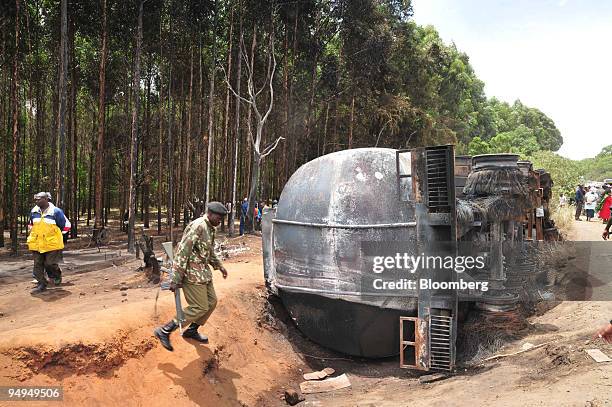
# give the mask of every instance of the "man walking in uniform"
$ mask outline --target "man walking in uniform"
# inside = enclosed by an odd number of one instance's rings
[[[173,267],[174,273],[170,288],[173,292],[178,288],[183,288],[183,292],[188,305],[183,311],[184,317],[189,326],[183,333],[183,337],[196,340],[203,343],[208,343],[208,338],[198,332],[198,328],[205,324],[215,308],[217,301],[212,279],[212,274],[210,267],[221,271],[223,278],[227,278],[227,271],[214,252],[214,243],[216,228],[222,221],[227,212],[225,206],[219,202],[209,202],[206,215],[191,222],[185,230],[176,251]],[[175,318],[163,326],[156,328],[154,334],[168,351],[174,351],[170,341],[170,335],[178,326],[178,322]]]
[[[580,216],[581,215],[584,204],[584,196],[585,194],[582,185],[578,185],[578,186],[575,193],[575,203],[576,207],[575,216],[575,220],[581,221]]]
[[[33,252],[34,264],[34,268],[33,272],[34,276],[37,281],[37,286],[30,294],[38,294],[46,290],[47,280],[45,276],[45,270],[50,278],[57,285],[61,284],[61,270],[58,264],[61,259],[61,252],[64,247],[64,243],[62,234],[70,230],[71,226],[63,211],[49,202],[51,198],[50,194],[46,192],[41,192],[34,195],[36,206],[31,210],[29,227],[31,230],[27,239],[28,249]]]

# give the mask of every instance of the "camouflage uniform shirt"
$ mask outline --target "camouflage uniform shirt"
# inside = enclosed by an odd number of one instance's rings
[[[184,231],[181,241],[176,250],[174,261],[174,273],[173,282],[178,283],[185,282],[193,284],[202,285],[206,284],[212,281],[212,274],[209,265],[216,269],[220,269],[223,265],[214,252],[214,241],[216,228],[211,225],[206,215],[191,222]]]

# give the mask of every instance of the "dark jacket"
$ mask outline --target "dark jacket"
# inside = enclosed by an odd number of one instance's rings
[[[575,197],[576,203],[580,203],[584,202],[584,194],[581,188],[579,188],[576,190]]]

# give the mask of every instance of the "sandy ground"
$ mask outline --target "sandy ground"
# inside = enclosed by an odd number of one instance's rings
[[[211,344],[203,345],[184,340],[176,333],[172,336],[175,352],[166,352],[151,334],[155,326],[168,320],[173,315],[173,296],[162,291],[156,304],[157,287],[146,283],[137,261],[81,273],[66,269],[64,285],[43,296],[31,297],[28,292],[32,287],[27,268],[22,270],[23,277],[5,282],[0,290],[0,385],[61,385],[64,389],[64,403],[51,402],[47,405],[90,406],[124,405],[129,406],[267,406],[286,405],[281,396],[285,387],[298,389],[302,372],[329,366],[349,376],[352,387],[330,393],[310,395],[299,405],[318,406],[457,406],[470,405],[529,406],[611,406],[612,363],[594,363],[584,352],[584,348],[598,348],[612,356],[612,346],[599,343],[587,343],[594,330],[612,316],[612,302],[564,302],[529,319],[532,325],[547,328],[534,330],[519,340],[507,344],[500,352],[509,353],[521,349],[524,343],[547,344],[535,350],[473,366],[460,367],[456,375],[435,383],[419,384],[417,372],[399,369],[397,359],[370,361],[348,359],[320,348],[302,337],[280,309],[269,306],[264,289],[259,237],[250,237],[243,240],[253,250],[226,260],[229,279],[214,275],[219,304],[205,329]],[[576,240],[599,240],[603,225],[583,222],[575,222],[571,237]],[[41,402],[5,403],[0,405],[46,405]]]
[[[149,405],[154,406],[187,405],[222,406],[266,404],[265,397],[278,399],[275,390],[279,378],[287,379],[300,372],[292,367],[300,363],[286,340],[276,331],[262,328],[258,322],[266,303],[265,290],[262,283],[261,254],[256,250],[225,262],[230,276],[225,281],[217,274],[215,282],[219,303],[205,330],[210,338],[210,345],[203,345],[184,340],[177,333],[173,334],[174,352],[168,352],[160,346],[152,335],[153,328],[172,317],[174,301],[171,293],[162,291],[156,304],[157,286],[148,285],[142,273],[134,272],[141,263],[136,260],[124,265],[81,274],[66,273],[62,287],[50,289],[47,294],[33,298],[27,292],[33,287],[29,280],[6,285],[1,289],[0,306],[0,385],[63,385],[65,405]],[[249,238],[258,244],[259,238]],[[121,291],[122,285],[130,288]]]

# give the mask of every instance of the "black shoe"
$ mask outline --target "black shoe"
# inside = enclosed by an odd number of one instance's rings
[[[209,341],[208,342],[208,337],[205,335],[201,335],[197,330],[199,326],[192,323],[182,334],[183,338],[188,339],[193,339],[199,342],[207,344]]]
[[[31,295],[34,295],[39,294],[45,291],[46,289],[46,284],[43,283],[39,283],[35,289],[31,290]]]
[[[170,335],[177,327],[173,320],[168,323],[162,327],[159,327],[154,330],[154,334],[159,340],[163,347],[169,351],[173,351],[173,348],[170,342]]]

